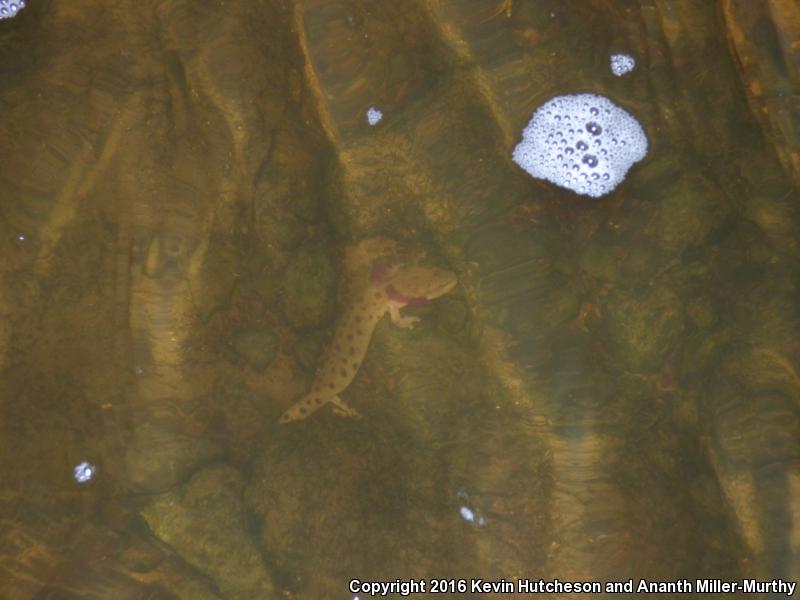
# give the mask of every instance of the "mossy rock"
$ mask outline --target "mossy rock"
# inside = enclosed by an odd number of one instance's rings
[[[234,250],[229,246],[221,242],[216,238],[212,238],[209,248],[205,253],[201,271],[198,274],[197,269],[191,269],[189,283],[195,308],[203,319],[207,319],[216,310],[228,302],[235,283],[235,275],[237,271],[239,262]]]
[[[477,263],[480,267],[480,274],[483,276],[504,270],[510,266],[522,264],[539,259],[549,259],[558,255],[558,246],[559,240],[556,233],[551,229],[541,227],[522,232],[510,231],[508,227],[503,225],[482,228],[478,231],[466,242],[467,248],[467,260]]]
[[[577,317],[580,309],[581,299],[576,290],[564,286],[560,286],[554,290],[544,301],[538,309],[542,320],[548,327],[556,327],[568,321]]]
[[[318,326],[331,318],[335,307],[336,273],[331,260],[325,248],[317,244],[305,244],[299,248],[291,258],[284,274],[283,283],[283,307],[285,316],[291,325],[297,328],[306,328]]]
[[[654,248],[644,244],[635,244],[627,249],[627,254],[624,259],[621,266],[621,272],[624,277],[650,278],[658,272],[658,258],[657,253]]]
[[[265,237],[268,237],[271,245],[276,248],[285,250],[295,247],[306,237],[307,231],[307,224],[284,208],[274,210],[267,207],[264,212],[258,215],[259,227]]]
[[[241,498],[245,484],[239,472],[228,466],[220,465],[199,471],[185,486],[155,497],[152,503],[142,510],[142,515],[156,536],[175,550],[184,560],[209,576],[226,598],[244,599],[274,597],[273,585],[257,546],[248,531],[248,522]]]
[[[256,369],[261,370],[265,369],[273,360],[278,350],[278,336],[269,328],[260,328],[241,331],[236,334],[233,345],[237,355],[243,358],[251,366]]]
[[[462,333],[470,322],[470,310],[464,299],[455,295],[449,295],[436,301],[432,305],[430,312],[431,320],[437,328],[449,335],[456,335]]]
[[[276,569],[298,575],[299,598],[329,597],[319,591],[329,585],[342,584],[339,578],[350,572],[369,573],[374,577],[400,555],[415,569],[423,567],[408,556],[416,549],[415,541],[427,532],[423,511],[413,512],[426,498],[415,498],[420,487],[411,485],[410,454],[402,451],[403,440],[379,424],[321,415],[299,427],[283,429],[267,441],[254,463],[252,476],[245,495],[245,501],[260,525],[261,546],[269,549]],[[393,540],[388,547],[384,540]]]
[[[686,305],[686,311],[688,316],[694,325],[700,329],[707,329],[715,325],[718,321],[718,317],[714,306],[709,298],[705,296],[701,296],[689,300]]]
[[[184,479],[201,465],[217,459],[223,455],[224,449],[217,443],[205,437],[199,437],[180,434],[163,425],[144,421],[134,429],[132,442],[128,445],[128,453],[126,464],[128,479],[132,488],[137,492],[150,493],[167,488]],[[163,403],[171,401],[164,398]]]
[[[302,368],[308,372],[313,374],[318,365],[325,342],[322,335],[318,334],[310,333],[304,335],[293,344],[291,350],[295,359]]]
[[[712,332],[700,332],[690,337],[686,345],[683,356],[683,372],[689,375],[699,373],[711,366],[713,362],[717,360],[730,340],[730,335],[726,329]]]
[[[615,281],[619,278],[620,272],[620,266],[625,256],[625,249],[621,246],[605,243],[598,241],[592,241],[586,246],[581,254],[579,261],[581,268],[589,275],[596,278],[609,281]]]
[[[680,178],[668,188],[662,201],[657,226],[660,245],[665,256],[671,257],[678,256],[687,246],[701,244],[718,223],[724,218],[724,212],[718,190],[702,177],[695,176],[687,178]]]
[[[618,291],[608,295],[604,300],[603,309],[605,324],[605,341],[606,349],[613,363],[624,370],[641,373],[657,371],[662,367],[666,358],[674,349],[684,328],[684,319],[683,308],[677,294],[664,287],[644,287],[634,290]]]

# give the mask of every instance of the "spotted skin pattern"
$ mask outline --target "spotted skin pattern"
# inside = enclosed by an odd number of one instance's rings
[[[371,338],[379,320],[388,312],[393,322],[401,328],[412,328],[419,319],[400,315],[400,309],[406,306],[423,304],[449,292],[457,285],[457,277],[453,272],[431,266],[417,265],[379,265],[372,268],[367,282],[359,287],[354,298],[338,321],[334,337],[316,374],[309,393],[293,404],[279,419],[281,424],[304,419],[327,403],[331,403],[336,414],[349,417],[359,417],[358,413],[342,401],[338,395],[352,383],[365,357]]]

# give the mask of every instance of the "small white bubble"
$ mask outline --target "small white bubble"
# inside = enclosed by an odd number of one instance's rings
[[[375,107],[370,107],[367,111],[366,115],[367,121],[370,126],[374,126],[381,121],[383,117],[383,113]]]
[[[635,60],[632,56],[625,54],[615,54],[610,56],[610,67],[613,74],[617,76],[622,76],[634,70],[636,64]]]
[[[460,514],[464,520],[482,526],[486,524],[486,521],[482,515],[476,514],[473,510],[466,506],[462,505],[459,510]]]
[[[73,472],[74,477],[77,482],[81,484],[87,482],[91,480],[95,472],[95,467],[86,461],[83,461],[74,467]]]

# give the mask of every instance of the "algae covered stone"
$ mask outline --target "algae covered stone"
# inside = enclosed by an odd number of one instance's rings
[[[241,331],[237,333],[233,343],[237,355],[241,357],[251,366],[256,369],[261,370],[267,367],[276,355],[278,348],[278,336],[269,328],[264,327],[260,328]]]
[[[699,329],[707,329],[715,325],[718,321],[718,317],[714,306],[709,297],[705,296],[699,296],[688,301],[686,307],[686,311],[692,323]]]
[[[273,585],[255,541],[250,537],[245,509],[241,499],[245,483],[240,474],[232,467],[220,465],[199,471],[186,485],[158,496],[141,513],[156,536],[171,547],[187,562],[211,578],[226,598],[246,599],[274,597]]]
[[[332,316],[335,304],[336,273],[331,260],[325,248],[317,244],[307,244],[300,247],[290,259],[285,272],[283,282],[283,292],[284,312],[287,319],[292,326],[300,328],[319,326]]]
[[[581,300],[578,292],[569,285],[556,287],[551,294],[545,298],[539,308],[540,317],[542,322],[549,327],[556,327],[578,316],[580,309]]]
[[[605,346],[611,361],[624,370],[634,372],[652,372],[660,369],[667,357],[674,349],[684,328],[684,316],[681,301],[675,293],[664,287],[644,287],[637,290],[615,292],[606,296],[603,306],[605,322]]]
[[[134,428],[132,439],[129,444],[126,461],[127,474],[131,487],[138,492],[150,493],[167,488],[184,479],[201,465],[219,458],[223,455],[224,449],[220,444],[206,437],[191,436],[176,432],[163,424],[144,421]],[[180,405],[181,401],[161,397],[160,401],[163,407]]]

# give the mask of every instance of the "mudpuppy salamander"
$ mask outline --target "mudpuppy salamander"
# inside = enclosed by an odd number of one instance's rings
[[[305,419],[329,401],[333,405],[333,409],[338,415],[355,417],[359,414],[337,396],[350,385],[363,361],[377,323],[388,312],[396,325],[403,328],[411,328],[420,319],[399,314],[402,307],[424,304],[451,291],[457,285],[457,278],[454,272],[431,266],[402,264],[390,266],[377,264],[370,269],[367,279],[353,290],[352,299],[338,321],[333,339],[316,374],[309,393],[292,405],[281,417],[279,422],[284,423]]]

